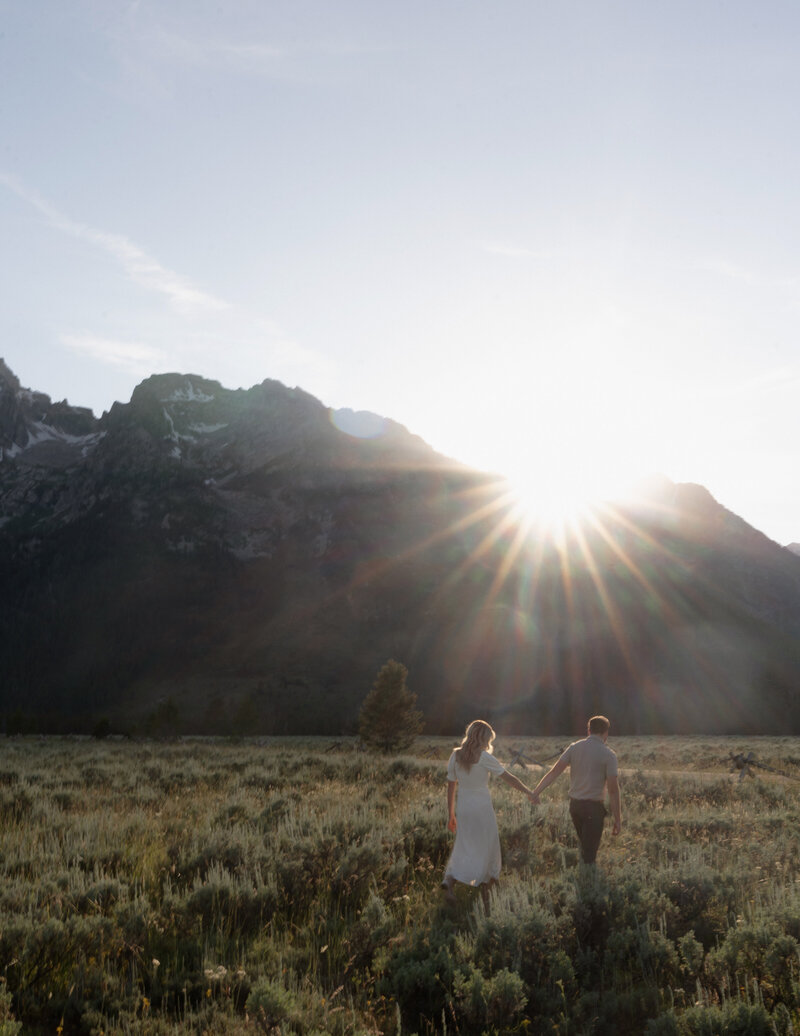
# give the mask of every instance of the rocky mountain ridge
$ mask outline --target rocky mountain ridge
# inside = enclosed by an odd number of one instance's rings
[[[25,452],[27,464],[35,465],[39,463],[54,466],[65,466],[75,461],[83,451],[95,445],[100,434],[98,421],[90,409],[70,406],[66,401],[54,404],[46,394],[25,389],[3,359],[0,359],[0,459],[11,459]]]
[[[506,484],[440,456],[401,426],[376,415],[333,412],[307,393],[270,380],[247,390],[229,390],[209,379],[183,374],[153,375],[101,417],[27,390],[0,360],[0,607],[3,716],[23,713],[44,729],[86,728],[101,717],[130,730],[161,714],[184,730],[339,733],[351,729],[376,670],[391,656],[405,663],[430,729],[451,732],[478,713],[519,732],[579,730],[587,710],[614,713],[618,731],[800,730],[797,678],[800,666],[800,561],[720,505],[701,487],[654,480],[634,506],[600,509],[560,544],[541,530],[528,529]]]

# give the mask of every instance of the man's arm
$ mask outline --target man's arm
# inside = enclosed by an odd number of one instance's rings
[[[568,761],[562,756],[545,775],[540,781],[533,792],[534,797],[532,801],[538,802],[540,792],[544,790],[552,784],[564,771],[568,765]]]
[[[509,785],[525,794],[532,800],[533,793],[516,775],[504,770],[499,776]]]
[[[621,804],[620,791],[618,777],[616,775],[607,777],[607,784],[611,809],[614,820],[612,832],[615,836],[620,833],[622,824],[621,817]]]

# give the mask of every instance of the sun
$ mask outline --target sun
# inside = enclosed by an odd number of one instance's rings
[[[608,509],[617,509],[636,497],[636,484],[654,470],[670,470],[669,459],[674,438],[668,411],[671,397],[667,386],[662,393],[657,369],[651,373],[644,359],[602,335],[602,329],[587,328],[585,339],[563,340],[556,347],[510,350],[501,340],[496,351],[485,350],[482,361],[457,373],[468,387],[465,397],[473,403],[440,415],[447,423],[437,449],[497,478],[503,506],[508,506],[522,525],[537,531],[563,532],[596,524]]]
[[[532,529],[558,535],[579,527],[599,503],[599,495],[591,490],[580,478],[566,472],[549,473],[546,477],[541,473],[521,473],[508,477],[508,492],[513,507],[518,513],[520,520],[530,525]]]
[[[556,538],[579,532],[584,526],[596,524],[608,510],[624,506],[636,497],[637,476],[623,471],[609,464],[587,463],[585,458],[574,458],[571,464],[567,458],[553,459],[542,457],[515,466],[515,470],[506,472],[505,477],[509,503],[518,521],[533,532],[548,533]]]

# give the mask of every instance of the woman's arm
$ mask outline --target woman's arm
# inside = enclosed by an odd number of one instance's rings
[[[447,794],[448,816],[448,822],[447,826],[450,831],[455,832],[457,827],[457,822],[455,814],[456,791],[457,785],[457,781],[448,781]]]
[[[503,771],[500,776],[504,781],[512,787],[522,792],[527,795],[529,799],[533,800],[533,792],[520,780],[513,774],[507,771]]]
[[[567,767],[568,763],[562,756],[545,775],[540,781],[533,792],[537,802],[540,792],[550,786]]]

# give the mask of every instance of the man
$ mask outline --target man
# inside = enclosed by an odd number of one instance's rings
[[[585,864],[594,864],[601,839],[606,811],[604,800],[607,787],[613,820],[613,834],[618,835],[621,829],[621,808],[616,754],[606,744],[610,728],[610,721],[605,716],[594,716],[588,721],[587,738],[572,743],[534,789],[532,802],[539,803],[539,793],[551,785],[566,768],[570,767],[570,814],[578,836],[582,859]]]

